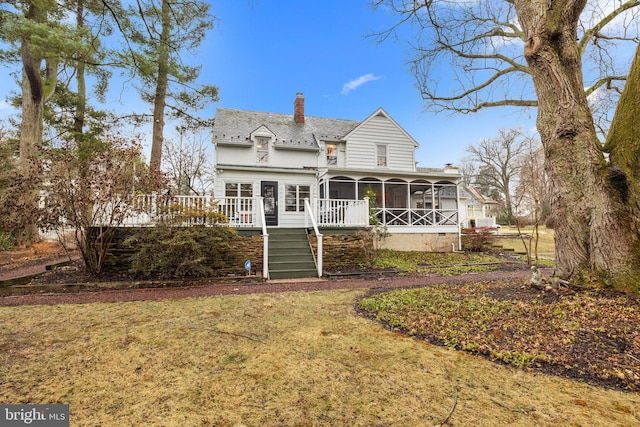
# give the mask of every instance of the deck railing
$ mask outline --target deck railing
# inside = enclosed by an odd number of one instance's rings
[[[122,225],[127,226],[149,226],[164,223],[175,225],[211,225],[222,222],[226,222],[233,227],[262,228],[265,224],[260,208],[261,197],[228,197],[217,199],[210,196],[164,196],[152,194],[151,195],[133,195],[131,213],[126,217]],[[327,199],[312,199],[309,204],[318,227],[364,227],[369,225],[369,209],[367,200]],[[450,226],[458,224],[459,215],[457,209],[438,209],[392,208],[373,208],[372,213],[376,215],[380,224],[390,226]]]
[[[254,227],[258,228],[264,226],[259,206],[261,197],[228,197],[217,199],[210,196],[164,196],[152,194],[148,195],[135,195],[132,200],[133,207],[122,225],[127,226],[140,226],[167,223],[186,226],[193,225],[211,225],[219,222],[219,214],[224,215],[231,227]],[[310,203],[318,226],[323,227],[343,227],[347,226],[360,227],[369,226],[368,207],[366,200],[315,199]]]
[[[363,227],[369,225],[368,201],[364,200],[328,199],[313,199],[313,210],[319,227],[341,227],[350,226]]]
[[[223,222],[235,227],[258,227],[262,225],[258,208],[261,198],[243,197],[228,197],[221,199],[216,199],[210,196],[187,196],[183,195],[171,196],[152,194],[134,195],[132,201],[131,212],[123,222],[122,226],[139,226],[163,224],[188,226],[195,225],[212,225]]]
[[[310,221],[316,237],[317,243],[317,247],[316,254],[314,254],[316,265],[318,277],[322,277],[323,273],[323,235],[319,231],[317,221],[314,215],[308,198],[304,198],[305,210],[306,213],[305,218],[305,229],[309,226],[308,222]]]
[[[458,224],[458,210],[454,209],[443,209],[389,208],[376,208],[375,214],[381,224],[391,226],[445,226]]]

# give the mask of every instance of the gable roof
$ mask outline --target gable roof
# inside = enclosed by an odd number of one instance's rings
[[[414,145],[417,148],[419,145],[416,140],[399,125],[383,108],[378,108],[376,111],[359,124],[347,134],[345,135],[345,139],[362,127],[375,118],[380,116],[385,118],[392,122]]]
[[[483,204],[498,204],[500,203],[496,201],[484,196],[477,188],[473,187],[466,187],[460,189],[468,194],[473,198],[474,198],[478,201]]]
[[[320,149],[318,142],[323,140],[334,141],[343,140],[344,136],[353,130],[360,122],[349,120],[333,119],[305,116],[305,123],[295,123],[294,119],[292,114],[269,113],[223,108],[217,108],[213,133],[213,144],[229,145],[252,146],[250,135],[257,129],[263,126],[269,129],[275,136],[274,147],[278,148],[303,149]]]

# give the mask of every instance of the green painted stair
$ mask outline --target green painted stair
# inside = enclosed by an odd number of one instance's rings
[[[301,278],[317,277],[317,268],[305,228],[268,228],[269,240],[268,256],[269,274],[270,279]]]

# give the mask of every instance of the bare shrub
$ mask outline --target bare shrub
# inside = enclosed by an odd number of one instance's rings
[[[101,140],[81,141],[67,141],[60,147],[47,151],[45,164],[47,180],[45,202],[42,212],[41,225],[45,229],[61,231],[70,227],[73,231],[73,239],[82,256],[85,266],[90,274],[97,275],[102,272],[109,247],[117,227],[121,225],[128,216],[135,212],[136,207],[132,200],[133,195],[137,189],[158,188],[162,186],[161,176],[150,176],[141,159],[141,147],[139,143],[115,136],[111,136]]]
[[[474,252],[484,252],[490,250],[492,244],[495,238],[496,228],[488,227],[475,227],[471,228],[466,228],[462,230],[462,244],[463,250]]]

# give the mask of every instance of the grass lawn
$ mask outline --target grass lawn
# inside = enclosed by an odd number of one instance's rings
[[[180,426],[431,426],[441,424],[449,415],[448,426],[631,426],[640,423],[640,395],[607,390],[564,379],[498,365],[480,358],[434,346],[388,329],[355,313],[354,302],[364,291],[299,292],[141,302],[0,308],[0,401],[7,403],[69,403],[72,426],[131,426],[135,425]]]
[[[504,226],[496,236],[496,243],[506,249],[513,249],[517,252],[526,252],[522,239],[517,234],[517,229]],[[538,254],[540,258],[553,259],[555,255],[554,230],[543,226],[539,227]],[[529,238],[532,236],[532,227],[529,226],[521,229],[523,235],[524,235],[527,246],[536,244],[534,240]],[[531,247],[531,254],[534,255],[534,249]]]

